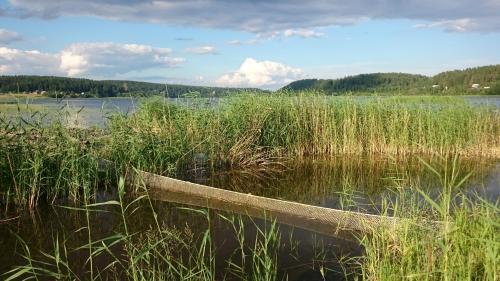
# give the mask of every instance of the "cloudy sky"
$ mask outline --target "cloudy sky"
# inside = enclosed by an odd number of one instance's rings
[[[127,79],[158,82],[239,87],[256,87],[274,89],[294,80],[305,78],[336,78],[359,73],[382,72],[405,72],[432,75],[445,70],[500,63],[500,0],[274,0],[68,0],[0,0],[0,75],[24,74],[51,75],[100,79]]]

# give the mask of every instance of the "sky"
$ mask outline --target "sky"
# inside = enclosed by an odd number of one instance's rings
[[[307,0],[251,0],[53,0],[0,0],[0,75],[50,75],[99,79],[123,79],[167,83],[232,87],[254,87],[266,89],[276,89],[294,80],[309,78],[338,78],[362,73],[385,72],[399,72],[434,75],[442,71],[500,63],[500,0]]]

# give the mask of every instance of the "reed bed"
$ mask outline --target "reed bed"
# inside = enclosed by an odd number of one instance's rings
[[[332,159],[340,155],[372,155],[377,154],[399,156],[426,154],[499,157],[500,131],[500,114],[496,108],[472,106],[461,98],[431,97],[385,97],[377,98],[329,97],[306,93],[296,96],[277,95],[273,96],[242,95],[207,104],[205,99],[198,99],[182,104],[155,99],[143,103],[139,110],[131,116],[117,115],[110,117],[109,125],[106,129],[68,128],[61,118],[53,118],[47,123],[47,116],[37,111],[19,113],[13,119],[0,114],[0,196],[3,206],[11,202],[16,205],[34,207],[40,198],[52,202],[58,198],[69,198],[75,201],[81,200],[83,193],[93,196],[93,190],[116,182],[117,174],[99,174],[99,158],[115,161],[122,170],[131,167],[170,176],[192,168],[231,169],[252,169],[263,172],[283,168],[289,160]]]
[[[160,100],[145,103],[133,117],[116,117],[111,123],[112,140],[111,144],[113,157],[133,165],[160,173],[167,173],[183,162],[200,165],[241,167],[256,166],[269,167],[288,159],[302,160],[307,159],[329,158],[340,155],[358,155],[379,154],[399,156],[419,154],[459,154],[463,156],[477,156],[500,157],[500,114],[496,108],[472,106],[461,98],[411,97],[391,97],[363,99],[348,97],[327,97],[312,95],[286,96],[245,96],[222,100],[218,106],[206,106],[194,104],[187,106],[164,102]]]
[[[358,264],[362,271],[363,279],[370,280],[399,280],[410,279],[433,280],[499,280],[498,263],[500,251],[499,234],[499,211],[498,202],[494,204],[476,199],[473,204],[466,196],[462,194],[460,207],[454,206],[450,209],[454,214],[448,213],[445,220],[443,229],[428,229],[420,223],[430,218],[429,214],[423,215],[421,209],[412,209],[421,215],[413,214],[411,221],[394,232],[380,229],[374,235],[363,237],[361,243],[365,249],[365,256],[359,259]],[[434,211],[442,216],[446,211],[442,209],[442,202],[438,201]],[[410,208],[416,208],[404,201],[393,201],[390,205],[400,204]],[[395,215],[401,215],[402,211],[398,211]]]
[[[98,176],[98,162],[93,153],[98,149],[95,145],[99,132],[83,129],[69,129],[56,122],[48,127],[26,121],[22,124],[6,123],[0,131],[0,181],[0,190],[1,194],[0,205],[6,205],[7,210],[10,203],[22,207],[34,208],[40,199],[46,202],[52,202],[62,198],[74,201],[80,200],[83,194],[91,196],[104,179]]]
[[[14,120],[0,115],[0,206],[7,211],[11,206],[34,208],[41,202],[53,203],[63,198],[74,202],[72,210],[87,217],[87,225],[79,227],[77,235],[87,234],[86,244],[73,247],[65,243],[67,233],[54,235],[52,251],[38,251],[27,246],[19,236],[24,263],[1,275],[4,280],[30,279],[41,280],[101,280],[110,279],[133,280],[278,280],[279,259],[276,253],[283,239],[276,223],[269,223],[266,228],[259,228],[250,244],[242,234],[244,230],[241,218],[227,217],[222,218],[231,224],[239,244],[222,275],[217,272],[211,224],[213,219],[206,210],[193,210],[206,218],[207,228],[196,238],[188,230],[165,229],[154,212],[151,230],[136,233],[126,218],[136,211],[138,201],[150,200],[146,193],[129,203],[124,200],[125,191],[124,182],[116,178],[130,166],[156,173],[174,175],[180,170],[200,167],[268,170],[285,166],[288,160],[331,159],[340,155],[358,156],[376,154],[399,156],[412,156],[416,154],[475,156],[498,158],[500,141],[500,114],[496,108],[472,106],[461,98],[425,97],[390,97],[378,98],[328,97],[305,93],[297,96],[263,96],[247,95],[220,100],[217,104],[205,104],[205,100],[195,100],[188,104],[175,104],[161,99],[148,101],[132,116],[113,116],[107,129],[70,128],[57,121],[46,124],[41,113],[19,114]],[[431,194],[416,182],[396,180],[395,193],[382,202],[381,212],[410,219],[395,232],[380,228],[375,234],[359,236],[359,242],[364,249],[364,255],[342,260],[358,280],[396,280],[416,278],[428,280],[498,280],[499,240],[499,201],[493,203],[461,193],[459,188],[469,176],[462,177],[456,156],[450,163],[445,156],[442,167],[425,166],[442,181],[440,194]],[[121,227],[106,237],[96,238],[91,235],[91,214],[109,206],[121,215]],[[339,206],[348,209],[356,202],[355,179],[345,178]],[[118,200],[96,203],[96,191],[102,187],[117,190]],[[99,158],[109,159],[118,164],[119,169],[107,173],[100,170]],[[320,254],[316,260],[324,276],[330,270]],[[442,228],[430,228],[426,223],[429,219],[443,221]],[[75,261],[70,257],[76,253],[85,259]]]

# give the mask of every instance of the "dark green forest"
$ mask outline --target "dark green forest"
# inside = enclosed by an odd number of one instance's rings
[[[195,97],[219,97],[240,92],[253,91],[266,92],[258,89],[236,88],[229,88],[194,86],[172,84],[164,85],[166,84],[133,81],[115,80],[103,80],[101,81],[88,79],[45,76],[0,76],[0,93],[31,93],[36,92],[53,97],[70,96],[77,97],[109,97],[165,95],[167,92],[169,97],[182,97],[186,96]]]
[[[500,65],[487,66],[443,72],[431,77],[421,75],[401,73],[381,73],[363,74],[337,79],[307,79],[295,81],[280,89],[279,92],[314,91],[330,94],[416,94],[440,94],[444,95],[463,94],[493,94],[500,95]],[[221,97],[244,92],[256,92],[269,93],[269,91],[251,88],[228,88],[195,86],[171,84],[166,84],[120,80],[97,80],[48,76],[0,76],[0,93],[42,93],[47,96],[56,97],[68,96],[77,97],[108,97],[165,95],[169,97]]]
[[[459,70],[449,71],[443,72],[431,77],[432,83],[450,87],[448,88],[453,88],[466,90],[471,88],[472,84],[478,84],[482,87],[490,87],[490,89],[495,88],[500,91],[500,64],[498,65],[486,66],[473,68],[469,68],[464,70]]]
[[[281,89],[283,91],[296,91],[313,90],[331,94],[360,93],[389,93],[412,94],[491,94],[500,94],[500,65],[493,65],[460,70],[448,71],[440,73],[432,77],[420,75],[400,73],[383,73],[363,74],[337,79],[309,79],[299,80],[291,83]],[[477,84],[473,89],[473,84]]]

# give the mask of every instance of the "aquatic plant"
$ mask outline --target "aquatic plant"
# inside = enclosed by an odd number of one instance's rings
[[[40,197],[50,202],[60,198],[80,200],[83,193],[116,183],[117,173],[132,167],[164,175],[172,175],[192,168],[219,170],[228,168],[261,171],[280,170],[291,160],[330,159],[342,155],[374,155],[378,154],[400,156],[437,153],[443,155],[457,153],[463,156],[484,156],[498,158],[500,139],[500,114],[495,108],[472,106],[462,99],[446,97],[398,97],[364,98],[319,96],[313,93],[303,93],[296,96],[278,95],[274,96],[242,95],[207,104],[205,99],[195,99],[185,103],[171,102],[161,99],[147,100],[133,116],[118,114],[110,117],[109,127],[105,129],[70,128],[56,118],[47,124],[39,111],[20,114],[14,117],[0,116],[0,157],[5,160],[0,162],[0,188],[2,203],[13,202],[19,206],[35,206]],[[99,164],[101,158],[113,161],[119,169],[103,171]]]
[[[57,234],[53,237],[52,252],[44,251],[34,252],[21,237],[14,233],[17,238],[22,250],[21,256],[25,263],[15,267],[1,275],[6,281],[20,278],[37,280],[46,278],[58,280],[107,280],[111,279],[134,280],[219,280],[216,275],[215,252],[213,241],[211,215],[209,210],[180,207],[178,211],[186,211],[204,218],[207,228],[199,233],[193,233],[188,227],[181,229],[163,227],[159,221],[153,206],[148,204],[142,206],[151,207],[154,223],[150,229],[137,233],[132,232],[127,218],[140,208],[140,203],[151,200],[146,193],[129,202],[124,199],[125,193],[124,179],[120,178],[118,185],[118,199],[104,202],[88,203],[81,207],[64,206],[70,211],[83,213],[87,218],[87,225],[80,228],[72,234]],[[227,272],[219,272],[220,276],[237,276],[246,280],[261,280],[270,281],[277,280],[277,252],[279,245],[279,232],[276,222],[271,222],[262,227],[254,223],[256,235],[253,241],[246,239],[243,229],[245,225],[241,216],[221,215],[222,219],[228,222],[236,232],[235,237],[240,246],[241,254],[238,259],[223,261],[227,266]],[[88,219],[93,212],[117,212],[121,217],[121,227],[114,234],[98,239],[91,236],[92,226]],[[65,235],[75,235],[85,229],[88,233],[88,243],[70,249]],[[85,264],[81,265],[81,260],[70,257],[79,253],[84,255]],[[233,234],[228,233],[227,239]]]
[[[480,198],[475,198],[462,193],[452,196],[454,190],[460,187],[467,177],[459,177],[459,162],[457,157],[450,161],[445,159],[442,167],[427,166],[440,178],[442,184],[440,194],[436,197],[430,195],[418,187],[413,187],[419,194],[410,193],[408,187],[399,189],[399,196],[395,199],[387,199],[384,210],[397,216],[409,218],[400,225],[396,231],[381,228],[369,235],[360,236],[360,243],[365,247],[365,256],[359,258],[357,262],[362,271],[362,279],[371,280],[397,280],[417,278],[424,280],[498,280],[498,259],[500,251],[499,236],[499,211],[498,202],[492,203]],[[429,222],[433,220],[440,221],[438,225]]]
[[[6,204],[11,202],[16,205],[34,207],[41,197],[52,203],[59,198],[66,198],[78,201],[83,193],[89,194],[91,190],[96,189],[100,182],[105,182],[104,178],[99,178],[97,158],[93,157],[100,133],[94,130],[84,129],[70,129],[65,127],[60,123],[54,123],[47,126],[43,126],[35,122],[24,120],[22,124],[15,124],[11,122],[3,123],[0,132],[0,182],[0,190],[2,194],[2,202]]]
[[[160,173],[172,172],[174,166],[192,162],[217,167],[228,165],[233,167],[270,166],[280,163],[284,159],[329,158],[337,155],[354,154],[390,154],[394,155],[425,154],[446,154],[477,155],[498,157],[500,138],[500,114],[493,108],[472,106],[460,98],[408,97],[390,97],[363,99],[348,97],[329,97],[305,94],[297,96],[247,96],[235,97],[225,100],[218,106],[209,107],[186,106],[158,101],[147,102],[133,117],[116,118],[111,122],[112,140],[112,149],[115,159],[126,159],[127,163]]]

